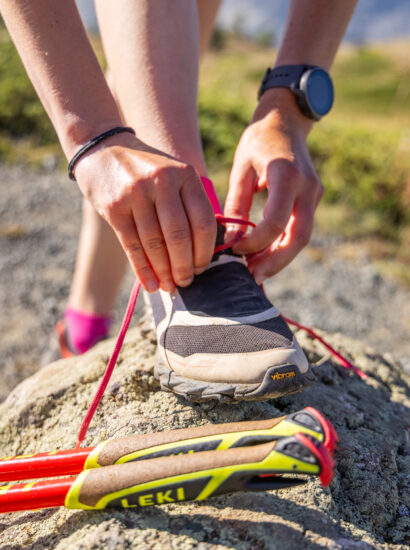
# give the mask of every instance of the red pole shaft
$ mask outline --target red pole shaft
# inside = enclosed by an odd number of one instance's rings
[[[74,449],[48,453],[38,453],[31,455],[25,455],[0,458],[0,482],[32,479],[42,477],[50,477],[76,474],[82,471],[86,460],[93,448],[88,448]]]
[[[0,486],[0,513],[28,510],[51,507],[62,506],[64,505],[66,495],[76,477],[58,479],[10,485]]]

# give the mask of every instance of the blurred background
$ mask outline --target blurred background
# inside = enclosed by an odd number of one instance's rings
[[[308,140],[315,166],[326,188],[325,195],[316,217],[316,229],[310,245],[287,269],[268,283],[268,293],[285,315],[328,331],[337,331],[359,338],[380,351],[394,352],[410,370],[410,4],[404,0],[360,0],[331,73],[335,83],[336,99],[332,113],[315,126]],[[49,359],[53,326],[63,313],[73,267],[80,221],[81,199],[79,192],[65,175],[66,163],[51,125],[38,100],[5,28],[0,24],[0,399],[5,397],[14,385]],[[256,106],[256,94],[260,80],[268,66],[272,66],[284,26],[288,2],[283,0],[223,0],[210,50],[201,64],[199,115],[209,172],[223,201],[235,147]],[[101,64],[105,63],[91,0],[77,2]],[[129,273],[115,316],[121,316],[133,280]],[[256,219],[264,197],[260,197],[255,208]]]

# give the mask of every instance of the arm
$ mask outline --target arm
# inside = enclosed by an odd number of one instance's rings
[[[11,36],[14,41],[30,78],[55,128],[64,151],[68,159],[90,138],[114,126],[123,124],[114,100],[106,84],[104,76],[89,42],[74,2],[69,0],[64,2],[19,0],[14,1],[0,0],[0,9]]]
[[[254,192],[268,187],[268,198],[264,209],[263,220],[250,235],[242,239],[235,247],[235,252],[254,255],[249,260],[249,266],[258,283],[278,272],[290,262],[308,242],[312,232],[314,212],[323,194],[323,187],[314,169],[307,147],[306,138],[314,122],[301,114],[291,90],[277,88],[268,90],[262,96],[250,124],[241,137],[235,156],[225,210],[226,215],[248,218]],[[285,34],[274,66],[303,63],[322,66],[329,70],[357,0],[291,0]]]
[[[175,283],[188,284],[192,278],[194,269],[205,266],[212,256],[216,227],[211,207],[198,176],[193,167],[143,143],[129,134],[120,134],[105,141],[80,160],[76,168],[76,176],[80,189],[106,221],[113,227],[134,269],[146,288],[151,291],[157,290],[159,284],[166,290],[172,290]],[[67,158],[71,157],[88,139],[122,122],[120,114],[90,45],[73,0],[58,2],[51,0],[0,0],[0,10],[36,90],[54,125]]]

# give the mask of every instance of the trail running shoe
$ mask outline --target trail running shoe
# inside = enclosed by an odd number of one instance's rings
[[[69,358],[73,357],[77,355],[71,348],[68,342],[68,337],[66,324],[65,324],[64,320],[60,320],[56,325],[54,329],[58,339],[59,355],[61,356],[58,358]]]
[[[161,291],[148,295],[156,327],[158,347],[156,364],[154,372],[163,390],[173,392],[191,401],[204,401],[214,399],[226,402],[246,400],[265,400],[299,392],[313,382],[314,376],[303,352],[290,329],[278,311],[269,301],[248,270],[245,260],[228,249],[214,255],[210,264],[202,274],[195,276],[193,283],[187,288],[178,287],[172,294]],[[218,241],[223,243],[224,227],[218,226]]]
[[[58,321],[55,327],[54,331],[57,336],[58,342],[58,349],[59,355],[55,357],[54,361],[61,358],[69,358],[74,357],[80,355],[86,351],[77,351],[74,347],[70,342],[70,338],[69,336],[68,329],[65,319]],[[101,334],[93,340],[89,348],[90,349],[95,346],[99,342],[108,338],[108,334]]]

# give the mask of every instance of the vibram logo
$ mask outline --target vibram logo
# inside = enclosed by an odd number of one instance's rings
[[[289,371],[287,372],[281,373],[277,372],[273,375],[271,375],[271,378],[274,380],[280,380],[286,378],[290,378],[295,376],[295,372],[293,371]]]

